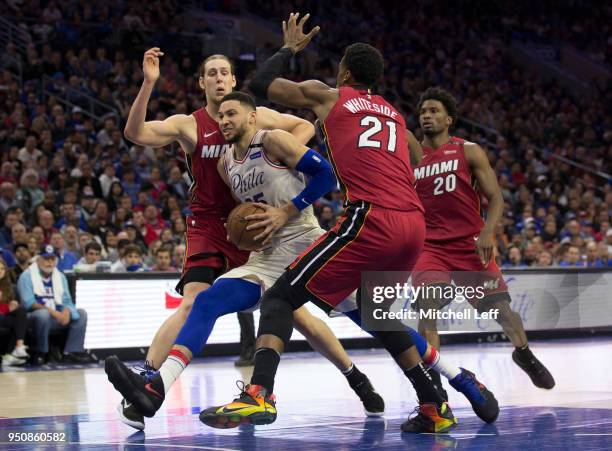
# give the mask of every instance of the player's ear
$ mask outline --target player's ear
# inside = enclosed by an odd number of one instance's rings
[[[202,90],[205,91],[205,87],[204,78],[203,76],[200,76],[198,82],[199,85]]]
[[[453,118],[449,116],[447,116],[446,121],[447,121],[447,125],[450,127],[453,123]]]
[[[249,115],[249,123],[251,124],[255,124],[256,122],[257,114],[256,109],[255,111],[251,111]]]
[[[232,74],[232,85],[231,83],[232,88],[235,88],[237,84],[235,75]]]

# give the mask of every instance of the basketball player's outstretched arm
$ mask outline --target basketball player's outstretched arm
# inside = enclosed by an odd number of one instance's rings
[[[330,164],[317,152],[299,143],[293,135],[281,130],[273,130],[266,134],[263,141],[264,150],[271,160],[280,162],[289,167],[308,175],[310,180],[303,190],[288,203],[280,207],[273,207],[266,204],[256,204],[265,209],[264,213],[249,215],[244,219],[260,221],[247,227],[248,230],[263,228],[261,233],[255,236],[255,240],[263,240],[263,245],[269,244],[274,233],[278,230],[292,217],[299,215],[301,211],[309,206],[315,201],[335,187],[337,183]]]
[[[165,146],[177,140],[186,152],[190,152],[195,146],[197,140],[195,123],[193,117],[181,114],[171,116],[162,121],[145,121],[148,103],[155,84],[160,75],[159,64],[159,57],[164,55],[157,47],[147,50],[144,55],[143,64],[144,80],[137,96],[130,110],[124,132],[127,139],[139,145],[148,146]]]
[[[331,108],[337,100],[339,95],[337,90],[317,80],[309,80],[298,83],[281,77],[286,70],[292,56],[303,49],[319,31],[319,27],[314,27],[307,35],[303,31],[303,27],[309,16],[307,13],[298,23],[299,13],[291,14],[287,22],[283,21],[284,46],[281,50],[267,60],[255,74],[249,86],[252,92],[259,97],[267,98],[273,102],[293,108],[308,108],[313,110],[320,119],[324,120]]]
[[[476,248],[484,266],[489,262],[493,255],[493,249],[495,245],[494,233],[495,227],[502,217],[504,205],[503,197],[497,179],[496,175],[490,164],[486,154],[481,147],[476,144],[466,142],[464,148],[466,157],[472,172],[476,178],[479,186],[479,190],[484,194],[488,201],[487,218],[484,226],[476,243]]]
[[[277,129],[284,130],[290,133],[296,138],[298,142],[305,145],[311,140],[315,133],[315,128],[309,121],[289,114],[283,114],[271,109],[263,107],[257,107],[257,127],[262,129],[271,130]]]

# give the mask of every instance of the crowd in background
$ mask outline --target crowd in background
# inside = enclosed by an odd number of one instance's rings
[[[105,2],[99,5],[74,1],[33,1],[7,2],[6,11],[33,39],[24,57],[9,43],[4,67],[11,70],[20,62],[23,81],[20,85],[6,69],[0,76],[0,247],[8,266],[25,268],[44,244],[51,244],[58,256],[58,267],[64,271],[179,271],[184,255],[184,215],[188,212],[189,180],[182,152],[176,144],[156,149],[135,145],[124,138],[122,131],[131,104],[142,82],[142,52],[154,44],[164,48],[160,78],[148,108],[147,119],[162,119],[176,113],[189,113],[202,105],[203,96],[197,85],[198,65],[203,56],[178,33],[188,20],[178,3],[157,1],[144,5],[129,1]],[[330,6],[322,2],[249,2],[251,8],[277,24],[291,11],[312,9],[312,22],[323,26],[316,43],[319,54],[314,70],[299,57],[291,76],[296,79],[315,77],[335,85],[335,64],[345,44],[358,40],[373,43],[384,53],[387,63],[384,79],[377,89],[406,116],[409,127],[420,137],[414,109],[419,93],[431,85],[447,88],[458,98],[460,116],[500,132],[486,133],[460,122],[452,133],[483,145],[498,175],[506,204],[505,215],[497,230],[499,262],[507,267],[562,265],[599,267],[612,265],[612,192],[610,184],[590,171],[584,171],[562,161],[561,156],[597,171],[612,172],[611,90],[594,85],[590,95],[577,96],[555,82],[541,79],[515,63],[507,52],[508,38],[564,39],[591,53],[602,52],[601,36],[579,33],[582,16],[555,20],[556,27],[537,27],[533,21],[521,21],[521,12],[506,15],[498,28],[482,14],[460,3],[419,2],[407,9],[380,1],[338,1]],[[316,211],[323,228],[331,228],[342,211],[342,192],[336,191],[317,202]],[[101,121],[87,115],[88,95],[118,110],[116,117],[100,106]],[[238,76],[247,82],[256,64],[240,62]],[[232,2],[206,2],[207,8],[233,12]],[[274,49],[271,45],[257,55],[261,59]],[[41,80],[45,75],[47,93],[43,95]],[[68,98],[72,106],[65,106],[58,98]],[[215,33],[204,24],[200,32]]]

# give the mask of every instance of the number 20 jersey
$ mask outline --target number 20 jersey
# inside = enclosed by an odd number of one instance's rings
[[[426,231],[426,241],[445,241],[479,235],[484,223],[480,214],[480,200],[475,181],[464,152],[464,146],[465,140],[452,136],[448,142],[435,149],[423,146],[424,155],[420,163],[415,169],[416,189],[425,209]]]
[[[323,130],[325,136],[329,157],[339,182],[348,202],[365,201],[384,208],[403,211],[424,210],[413,187],[414,180],[410,163],[406,135],[406,126],[403,117],[382,97],[370,94],[365,90],[360,90],[350,87],[340,87],[339,98],[324,121]]]

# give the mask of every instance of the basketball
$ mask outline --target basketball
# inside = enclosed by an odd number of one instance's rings
[[[263,229],[245,230],[248,225],[258,222],[254,220],[250,221],[245,220],[245,217],[257,213],[263,213],[265,209],[248,202],[237,205],[229,214],[227,222],[227,229],[230,241],[236,245],[239,249],[252,251],[259,250],[262,246],[261,241],[255,241],[254,237],[263,231]]]

